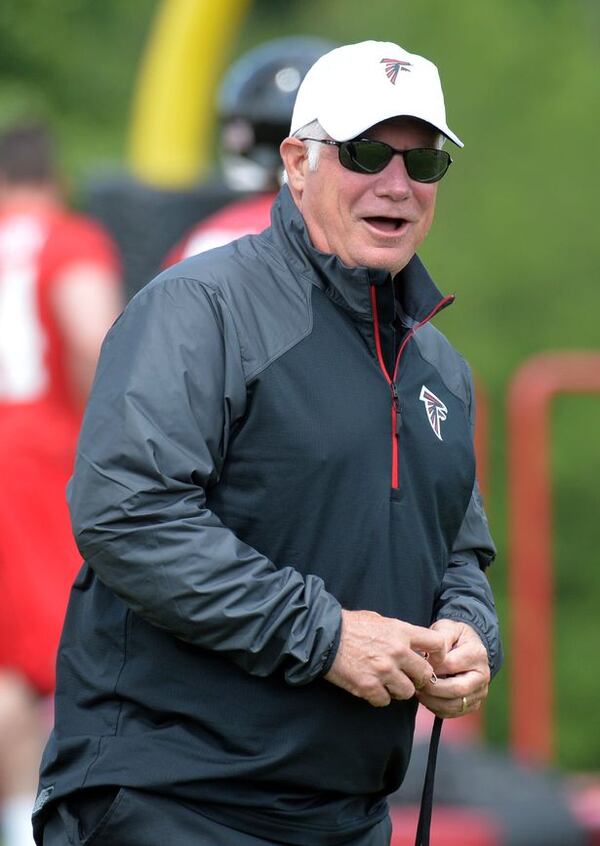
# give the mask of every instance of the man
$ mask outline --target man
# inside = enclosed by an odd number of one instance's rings
[[[418,700],[439,716],[455,717],[480,706],[500,659],[497,620],[484,569],[495,554],[475,484],[472,387],[465,363],[428,321],[453,298],[440,295],[415,254],[432,221],[438,181],[450,164],[440,136],[460,142],[448,127],[436,66],[394,44],[366,42],[336,49],[315,62],[298,91],[290,135],[280,147],[288,179],[274,206],[271,229],[188,260],[166,271],[136,296],[107,338],[85,421],[70,496],[74,528],[86,563],[74,585],[59,657],[56,726],[44,757],[35,820],[37,843],[100,843],[263,846],[267,844],[384,846],[391,836],[385,796],[400,785],[408,763]]]
[[[53,691],[56,650],[70,588],[81,562],[71,531],[64,490],[72,469],[80,416],[92,380],[101,340],[120,309],[119,263],[109,238],[95,223],[66,210],[54,158],[53,139],[42,125],[20,124],[0,132],[0,476],[2,483],[0,494],[0,776],[2,835],[5,846],[32,844],[31,819],[41,753],[48,729],[47,696]]]
[[[288,131],[296,94],[303,77],[316,60],[336,45],[319,38],[304,36],[295,36],[272,40],[255,47],[231,65],[220,86],[217,105],[220,134],[219,154],[224,181],[238,198],[200,221],[169,251],[163,266],[168,266],[197,253],[223,245],[246,234],[257,234],[270,225],[270,209],[280,186],[283,169],[278,147]]]

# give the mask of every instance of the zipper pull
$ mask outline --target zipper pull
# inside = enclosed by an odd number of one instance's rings
[[[396,413],[396,434],[399,434],[400,430],[402,426],[402,409],[396,384],[392,379],[390,385],[392,396],[392,400]]]

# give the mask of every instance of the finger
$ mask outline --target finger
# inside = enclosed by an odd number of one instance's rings
[[[429,661],[416,652],[410,650],[398,661],[398,666],[401,671],[410,677],[413,684],[416,689],[421,689],[429,682],[436,678],[435,673]]]
[[[418,700],[421,705],[434,714],[442,718],[451,718],[455,716],[455,714],[451,706],[450,701],[446,700],[440,700],[434,697],[430,697],[418,694]]]
[[[366,698],[366,701],[374,707],[385,707],[389,705],[392,701],[392,697],[386,687],[382,687],[382,690],[376,694],[371,695],[370,697]]]
[[[451,676],[452,677],[438,678],[434,687],[426,685],[424,690],[431,694],[443,699],[459,699],[463,696],[481,695],[488,689],[488,683],[479,673],[472,671]]]
[[[413,683],[417,692],[429,686],[433,686],[437,684],[438,678],[435,672],[431,670],[431,674],[428,673],[426,677],[419,683],[413,680]]]
[[[351,688],[351,692],[356,696],[365,700],[374,707],[384,707],[390,704],[391,700],[391,696],[386,686],[381,680],[374,678],[359,685],[355,686]]]
[[[476,710],[479,710],[485,697],[478,694],[470,696],[455,697],[451,699],[446,699],[421,693],[416,695],[421,704],[436,715],[446,718],[453,718],[458,717]]]
[[[446,651],[446,641],[443,634],[432,629],[427,629],[422,627],[409,625],[409,640],[411,648],[417,652],[428,653],[435,653],[439,660],[440,655],[445,655]]]
[[[445,698],[421,691],[415,695],[420,704],[439,716],[445,717],[456,717],[461,715],[463,705],[462,704],[463,697]],[[468,695],[465,697],[467,701],[467,709],[464,713],[479,709],[487,696],[487,692]]]
[[[400,671],[386,679],[385,684],[386,689],[392,698],[396,700],[407,700],[412,698],[415,694],[416,688],[411,678],[404,673]]]
[[[470,697],[464,696],[457,700],[457,705],[455,705],[456,711],[455,716],[459,717],[480,708],[481,704],[481,699],[477,697]]]
[[[437,716],[446,719],[454,718],[458,716],[457,710],[462,706],[456,704],[457,700],[445,700],[433,697],[418,695],[418,699],[420,704]]]
[[[483,673],[489,672],[489,666],[487,652],[481,642],[470,641],[457,646],[446,654],[445,658],[442,663],[437,665],[437,669],[442,673],[452,675],[470,670],[477,670]]]

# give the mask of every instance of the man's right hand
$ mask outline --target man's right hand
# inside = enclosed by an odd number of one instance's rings
[[[377,707],[389,705],[392,699],[403,700],[410,699],[416,691],[436,677],[431,665],[422,655],[435,654],[436,663],[444,660],[446,648],[444,639],[439,632],[365,610],[354,611],[342,610],[342,626],[340,642],[334,662],[324,678]]]

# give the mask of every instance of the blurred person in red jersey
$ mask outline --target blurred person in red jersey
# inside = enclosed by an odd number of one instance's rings
[[[33,843],[30,818],[41,751],[48,728],[48,696],[54,689],[55,655],[68,595],[81,561],[71,533],[65,490],[72,468],[81,414],[91,385],[101,341],[119,312],[122,298],[119,262],[112,241],[95,222],[70,212],[65,206],[52,137],[43,125],[21,124],[0,133],[0,474],[3,482],[0,491],[0,787],[4,846],[22,846]]]
[[[281,185],[283,170],[279,149],[282,140],[287,136],[297,91],[307,71],[317,59],[336,45],[323,39],[309,36],[292,36],[272,40],[255,47],[232,64],[221,83],[218,96],[217,109],[220,128],[220,161],[223,178],[230,189],[239,194],[239,198],[200,221],[168,253],[164,265],[169,266],[185,258],[225,244],[247,234],[257,234],[270,225],[271,206]]]

